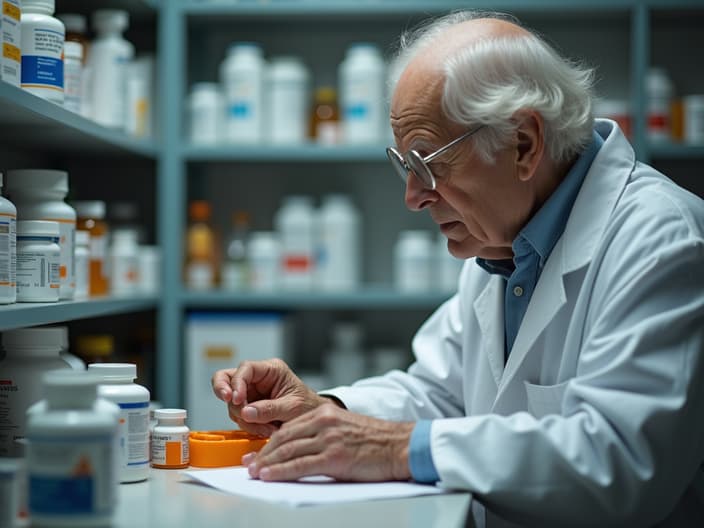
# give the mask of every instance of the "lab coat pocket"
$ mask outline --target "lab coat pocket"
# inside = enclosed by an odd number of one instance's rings
[[[562,403],[565,390],[569,381],[567,381],[554,385],[538,385],[527,382],[524,382],[527,396],[528,411],[538,419],[550,414],[561,414]]]

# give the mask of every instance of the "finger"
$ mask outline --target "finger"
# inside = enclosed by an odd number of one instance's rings
[[[279,424],[274,423],[260,424],[253,424],[246,421],[241,418],[238,409],[230,404],[228,409],[230,418],[243,430],[252,434],[263,437],[269,437],[278,430]]]
[[[211,380],[212,389],[216,397],[227,402],[231,401],[232,391],[231,380],[237,369],[225,369],[215,372]]]
[[[325,474],[325,467],[324,458],[318,453],[313,455],[307,455],[284,462],[266,466],[258,469],[256,478],[265,481],[294,481],[306,476]]]
[[[288,397],[282,397],[277,399],[268,399],[250,403],[243,407],[240,412],[241,418],[250,423],[286,422],[290,420],[296,419],[300,412],[298,399]]]
[[[325,448],[314,438],[301,438],[282,445],[266,454],[261,450],[253,457],[247,459],[247,468],[251,477],[258,479],[262,470],[304,458],[319,454]],[[287,473],[285,478],[298,478],[305,475],[301,472],[309,471],[303,467],[294,466],[297,473]]]

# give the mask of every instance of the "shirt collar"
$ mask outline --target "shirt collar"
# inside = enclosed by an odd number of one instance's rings
[[[604,142],[600,135],[593,131],[592,140],[572,166],[563,180],[548,199],[518,234],[512,245],[513,250],[515,255],[525,255],[533,250],[540,256],[540,266],[544,264],[563,232],[568,218],[584,179],[593,161]],[[486,271],[493,274],[497,273],[509,277],[514,268],[510,260],[488,260],[477,257],[476,261]]]

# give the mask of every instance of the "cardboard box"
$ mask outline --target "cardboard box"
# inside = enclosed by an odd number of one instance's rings
[[[290,326],[283,314],[268,312],[192,312],[186,316],[185,340],[186,346],[186,407],[188,411],[187,425],[193,430],[233,429],[238,427],[229,417],[226,404],[214,396],[211,385],[211,378],[217,370],[237,367],[242,360],[260,360],[272,358],[280,358],[286,360],[290,359]]]

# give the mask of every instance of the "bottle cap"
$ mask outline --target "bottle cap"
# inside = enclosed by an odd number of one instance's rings
[[[19,169],[8,171],[8,178],[7,187],[8,193],[34,191],[41,189],[63,193],[67,193],[69,188],[68,181],[68,175],[67,171],[38,169]]]
[[[53,14],[55,10],[55,0],[21,0],[21,6],[23,10],[38,9],[49,14]]]
[[[83,56],[83,46],[81,43],[73,41],[66,41],[64,44],[64,56],[82,60]]]
[[[43,327],[41,328],[25,328],[9,330],[2,333],[2,345],[7,350],[21,348],[25,348],[32,349],[38,347],[52,347],[59,350],[63,347],[66,331],[66,327]]]
[[[72,32],[76,33],[85,34],[87,28],[86,17],[83,15],[75,13],[65,13],[55,16],[62,21],[64,25],[67,32]]]
[[[36,236],[53,237],[58,238],[60,234],[59,226],[58,222],[33,220],[29,221],[17,221],[17,236]]]
[[[91,407],[97,396],[98,377],[85,371],[67,370],[54,370],[44,373],[42,380],[45,398],[50,408],[60,409],[81,408]]]
[[[82,218],[99,219],[101,220],[105,218],[106,209],[106,205],[104,201],[96,200],[90,200],[86,201],[77,201],[70,203],[75,209],[78,217]]]
[[[137,379],[137,374],[136,365],[131,363],[92,363],[88,365],[88,371],[98,376],[103,381],[132,380]]]
[[[129,16],[127,12],[123,10],[107,9],[98,10],[93,13],[92,20],[93,27],[98,33],[113,32],[121,32],[127,29],[129,24]]]
[[[157,420],[162,419],[185,419],[187,416],[187,411],[184,409],[176,409],[168,408],[166,409],[159,409],[155,410],[154,415]]]

